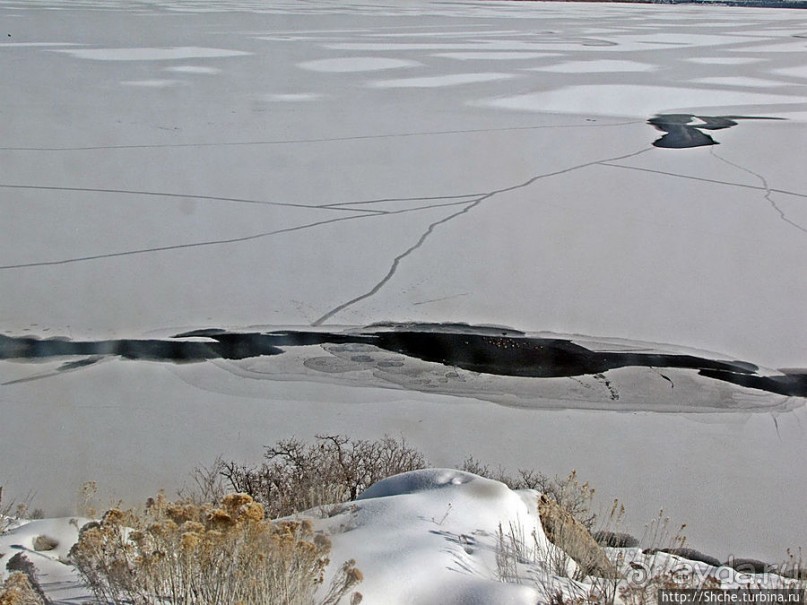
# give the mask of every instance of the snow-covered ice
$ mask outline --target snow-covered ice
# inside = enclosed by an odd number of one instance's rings
[[[641,72],[652,71],[656,69],[655,65],[634,61],[627,61],[603,59],[601,60],[593,60],[570,62],[550,65],[543,67],[530,68],[536,71],[544,71],[562,73],[587,73],[620,72]]]
[[[198,59],[217,57],[229,57],[247,54],[241,51],[211,48],[181,47],[174,48],[113,48],[66,50],[55,51],[69,54],[77,58],[104,61],[161,61],[193,58]]]
[[[654,86],[622,84],[604,85],[584,85],[566,87],[544,92],[531,93],[509,97],[499,96],[478,102],[480,105],[504,109],[525,111],[600,115],[629,117],[637,115],[659,113],[683,113],[690,110],[696,111],[716,105],[735,106],[786,104],[793,99],[787,96],[760,92],[730,91],[714,88]]]
[[[801,11],[718,7],[486,2],[306,2],[247,0],[135,3],[128,0],[0,0],[0,70],[11,84],[0,87],[0,335],[102,341],[165,337],[206,327],[242,331],[251,326],[364,326],[380,321],[462,322],[692,348],[773,369],[807,366],[804,263],[807,248],[804,162],[807,82],[804,77],[807,19]],[[787,546],[807,545],[803,512],[807,467],[786,462],[807,459],[804,400],[795,397],[772,412],[660,413],[634,407],[629,411],[566,409],[562,391],[544,409],[508,407],[461,392],[388,387],[369,364],[356,371],[365,381],[264,380],[264,357],[241,362],[218,359],[191,364],[73,358],[0,360],[0,481],[8,498],[32,492],[49,514],[68,514],[77,485],[95,479],[110,499],[136,500],[181,483],[186,472],[221,455],[257,461],[264,445],[280,438],[335,431],[365,438],[403,434],[436,464],[451,467],[471,453],[487,462],[563,474],[573,467],[605,496],[623,498],[637,527],[660,508],[689,525],[690,542],[716,554],[779,559]],[[646,120],[668,113],[685,114],[719,145],[682,149],[653,147],[661,135]],[[635,369],[623,368],[575,384],[580,391],[635,384]],[[651,399],[670,383],[654,374],[635,398]],[[736,117],[733,127],[706,131],[710,118]],[[769,398],[768,393],[746,389],[742,397]]]
[[[380,57],[344,57],[346,58],[326,59],[306,62],[299,64],[299,67],[313,71],[342,73],[343,72],[356,72],[373,71],[414,67],[421,65],[420,63],[399,59],[395,59]]]
[[[514,77],[514,74],[502,73],[494,73],[470,73],[418,78],[408,78],[381,80],[370,82],[368,86],[374,88],[430,88],[468,84],[508,79]]]

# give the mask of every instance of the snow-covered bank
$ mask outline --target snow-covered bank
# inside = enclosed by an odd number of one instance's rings
[[[11,573],[11,569],[20,569],[15,564],[10,562],[14,557],[23,556],[35,566],[38,580],[48,597],[57,604],[80,603],[92,594],[83,584],[78,573],[69,562],[69,551],[77,541],[79,529],[90,520],[81,516],[72,517],[45,519],[14,523],[5,531],[0,533],[0,579],[4,580]]]
[[[315,529],[331,538],[331,576],[343,561],[354,559],[363,579],[357,587],[367,605],[434,603],[525,604],[548,603],[560,593],[566,600],[616,598],[616,603],[629,602],[653,602],[657,587],[782,588],[799,585],[774,573],[756,574],[738,572],[725,565],[713,565],[663,553],[643,552],[640,547],[603,549],[619,575],[611,579],[578,576],[579,567],[545,531],[547,512],[537,506],[540,494],[533,490],[512,491],[503,484],[468,473],[447,469],[414,471],[386,479],[367,489],[356,502],[302,514],[312,520]],[[38,569],[42,587],[55,603],[74,603],[92,596],[72,567],[67,553],[78,537],[77,530],[87,519],[69,518],[29,522],[0,535],[0,562],[5,564],[13,552],[23,552]],[[45,550],[37,546],[45,537],[52,546]],[[660,549],[668,544],[654,544]],[[2,570],[0,580],[8,574]]]

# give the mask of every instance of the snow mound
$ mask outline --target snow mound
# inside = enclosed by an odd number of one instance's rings
[[[493,497],[499,495],[504,491],[509,491],[507,487],[502,483],[465,472],[451,469],[427,469],[408,472],[381,480],[369,488],[359,496],[358,500],[417,493],[449,486],[466,485],[478,494],[488,493]]]
[[[336,563],[353,558],[365,579],[357,589],[364,595],[363,603],[407,604],[414,603],[535,603],[542,593],[536,586],[502,583],[497,568],[496,555],[499,532],[514,528],[539,550],[552,553],[555,548],[544,535],[537,509],[539,493],[534,490],[511,490],[504,484],[469,473],[448,469],[429,469],[409,472],[382,480],[369,488],[354,503],[328,519],[316,521],[320,528],[331,533],[333,542],[332,561]],[[535,570],[550,584],[551,576],[539,570]]]
[[[7,531],[0,533],[0,585],[11,572],[7,567],[12,559],[19,553],[35,566],[37,579],[47,595],[55,603],[83,602],[91,596],[91,592],[82,582],[76,570],[69,562],[69,551],[78,539],[79,529],[91,520],[79,517],[63,517],[15,523]]]
[[[786,587],[787,581],[775,574],[743,574],[725,565],[712,565],[667,552],[637,548],[603,548],[600,554],[609,559],[617,573],[611,579],[580,575],[578,565],[549,540],[541,522],[540,493],[535,490],[512,490],[502,483],[465,472],[448,469],[429,469],[409,472],[379,481],[365,491],[355,502],[331,509],[325,519],[314,516],[314,525],[331,536],[333,548],[330,558],[334,569],[351,558],[365,577],[357,589],[363,596],[362,603],[388,605],[417,603],[466,604],[524,604],[547,603],[560,592],[566,601],[583,600],[608,591],[618,603],[629,602],[631,597],[653,588],[655,579],[677,574],[677,580],[723,588],[756,587]]]
[[[344,562],[353,559],[364,577],[357,589],[365,605],[428,604],[476,604],[531,605],[547,603],[561,593],[565,602],[578,602],[604,595],[603,590],[615,596],[615,605],[625,605],[641,594],[655,590],[657,578],[668,578],[725,589],[745,587],[774,588],[798,587],[797,583],[772,573],[744,573],[690,549],[679,549],[676,553],[636,547],[601,549],[617,572],[604,579],[580,574],[578,565],[547,537],[542,524],[541,494],[534,490],[512,490],[502,483],[465,472],[448,469],[426,469],[389,477],[369,487],[355,502],[321,507],[301,515],[310,519],[316,530],[329,536],[332,544],[329,574],[334,575]],[[68,560],[69,552],[87,518],[63,518],[22,522],[0,534],[0,583],[9,575],[5,565],[20,552],[35,566],[37,578],[48,597],[56,604],[97,603]],[[50,550],[37,551],[37,544],[46,543]],[[322,590],[326,591],[331,579],[326,578]]]

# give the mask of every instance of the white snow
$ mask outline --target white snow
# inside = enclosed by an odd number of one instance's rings
[[[724,86],[740,87],[761,88],[768,88],[780,86],[787,86],[786,82],[768,79],[728,76],[716,76],[690,80],[691,83]]]
[[[78,539],[78,530],[91,519],[76,516],[27,521],[0,532],[0,585],[10,573],[6,566],[12,557],[20,553],[34,565],[37,571],[37,580],[50,599],[57,604],[83,602],[93,595],[82,583],[78,574],[73,566],[69,564],[69,551]],[[46,538],[49,543],[55,546],[49,550],[35,550],[35,542],[39,538]]]
[[[375,71],[419,66],[421,64],[415,61],[409,61],[398,59],[394,59],[379,57],[340,57],[342,58],[325,59],[300,63],[298,66],[304,69],[319,72],[329,72],[338,73]]]
[[[431,88],[452,86],[509,79],[515,77],[513,74],[501,73],[466,73],[443,76],[381,80],[373,81],[367,85],[372,88]]]
[[[620,42],[636,45],[634,48],[658,49],[666,47],[691,47],[706,48],[719,45],[744,43],[754,41],[754,36],[715,34],[684,34],[678,32],[670,33],[654,33],[650,35],[625,35],[620,37]]]
[[[750,57],[691,57],[686,59],[688,62],[705,65],[749,65],[763,61],[763,59]]]
[[[499,603],[531,605],[547,601],[559,591],[569,599],[583,599],[603,588],[602,582],[592,578],[579,582],[570,579],[578,566],[568,557],[564,574],[549,562],[558,560],[559,550],[545,536],[537,509],[538,492],[531,490],[512,491],[501,483],[451,469],[434,469],[403,474],[380,482],[363,493],[355,503],[336,516],[314,522],[321,528],[329,528],[333,538],[332,562],[354,558],[365,579],[358,587],[367,604],[445,603],[449,605],[464,603]],[[622,603],[618,588],[646,586],[640,573],[656,574],[675,569],[682,575],[684,570],[699,581],[709,576],[716,578],[723,589],[746,586],[783,587],[787,583],[776,574],[752,575],[739,573],[727,567],[713,568],[705,564],[666,554],[643,555],[640,548],[607,549],[608,557],[622,570],[634,569],[616,587],[616,603]],[[503,582],[497,560],[499,530],[522,536],[524,551],[517,565],[517,577]]]
[[[497,576],[496,557],[497,534],[500,524],[506,532],[511,525],[520,529],[532,544],[533,532],[539,548],[548,553],[553,547],[545,538],[537,512],[537,493],[533,491],[513,492],[500,483],[449,469],[411,472],[382,481],[362,494],[355,507],[320,524],[330,528],[347,527],[344,533],[334,532],[331,560],[338,561],[354,558],[365,579],[358,588],[367,603],[409,604],[414,603],[535,603],[540,593],[536,588],[500,582]]]
[[[76,58],[103,61],[158,61],[188,59],[216,58],[241,56],[250,54],[242,51],[212,48],[186,47],[160,48],[141,48],[109,48],[64,50],[52,51],[68,54]]]
[[[287,102],[291,103],[315,101],[323,96],[316,93],[278,93],[276,94],[268,94],[260,96],[262,100],[270,102]]]
[[[154,79],[152,80],[121,81],[121,85],[148,88],[164,88],[184,84],[181,82],[176,80],[166,79]]]
[[[39,47],[75,46],[79,46],[79,44],[70,43],[48,42],[22,42],[18,43],[10,42],[0,43],[0,49],[5,48],[16,48]]]
[[[771,73],[779,75],[790,76],[790,77],[801,78],[807,79],[807,67],[802,65],[799,66],[786,68],[775,69],[771,70]]]
[[[691,111],[724,112],[726,107],[746,105],[795,103],[800,97],[752,92],[663,86],[650,86],[623,84],[569,86],[548,91],[505,97],[496,97],[471,103],[474,105],[511,110],[617,116],[642,116],[657,113],[685,113]]]
[[[605,59],[601,60],[595,60],[568,62],[542,67],[530,68],[535,71],[544,71],[562,73],[597,73],[620,72],[642,72],[653,71],[657,68],[653,65],[636,61],[608,60]]]
[[[165,71],[180,73],[199,74],[207,74],[211,75],[221,73],[221,69],[212,67],[193,65],[182,65],[178,66],[165,67]]]
[[[511,60],[525,60],[534,59],[557,56],[556,54],[552,53],[520,52],[516,51],[496,51],[494,52],[466,52],[438,53],[433,56],[453,59],[463,61],[495,61],[500,60],[504,61]]]

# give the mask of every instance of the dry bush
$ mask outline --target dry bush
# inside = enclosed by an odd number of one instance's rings
[[[365,489],[374,483],[390,476],[426,467],[426,460],[420,452],[408,446],[404,439],[395,439],[388,436],[376,441],[355,440],[339,435],[317,435],[315,443],[306,444],[296,439],[283,440],[265,450],[265,463],[254,467],[228,462],[223,464],[220,472],[234,490],[248,494],[264,505],[270,518],[282,517],[318,506],[352,501]]]
[[[795,550],[787,549],[787,558],[779,566],[779,573],[784,577],[797,580],[807,581],[807,562],[804,558],[802,548],[800,547]]]
[[[542,560],[543,556],[538,541],[537,535],[534,530],[527,537],[523,524],[510,522],[506,529],[500,523],[497,530],[496,560],[498,577],[501,582],[521,584],[523,580],[520,565],[526,565],[535,564]]]
[[[651,558],[649,564],[624,560],[623,553],[616,554],[612,562],[593,537],[591,531],[554,498],[542,494],[537,505],[544,533],[552,546],[546,547],[539,542],[535,533],[527,536],[522,528],[512,525],[498,530],[496,556],[499,579],[504,582],[533,584],[554,605],[569,605],[612,604],[617,597],[626,605],[654,605],[658,588],[681,588],[714,587],[715,577],[697,577],[690,566],[676,564],[674,557]],[[682,533],[686,525],[675,528],[662,512],[646,527],[643,541],[652,546],[643,553],[683,551],[686,540]],[[602,535],[624,536],[613,530],[619,528],[625,516],[624,507],[615,499],[609,511],[598,517],[597,532]],[[580,494],[580,487],[573,472],[568,483]],[[584,494],[593,495],[593,491],[586,486]],[[641,572],[641,580],[635,582],[637,570]],[[590,511],[590,501],[583,500]],[[566,578],[565,582],[558,582],[557,578]]]
[[[30,492],[22,502],[16,502],[13,500],[3,503],[3,486],[0,484],[0,533],[6,530],[11,523],[16,519],[37,519],[41,518],[45,515],[41,509],[31,509],[31,503],[34,495]]]
[[[550,569],[557,575],[561,575],[568,567],[569,557],[579,566],[574,578],[580,580],[590,576],[615,579],[617,574],[615,568],[586,527],[556,501],[542,494],[538,503],[539,517],[547,539],[556,546],[559,554],[550,563]]]
[[[330,547],[330,539],[314,532],[309,521],[265,521],[263,506],[245,494],[231,494],[223,497],[220,506],[182,501],[170,503],[161,496],[151,501],[142,514],[112,508],[99,521],[88,524],[81,529],[78,542],[71,550],[70,557],[99,600],[116,604],[147,605],[165,603],[189,605],[263,605],[267,603],[298,605],[315,603],[314,595],[322,585]],[[362,579],[352,560],[340,569],[321,603],[332,604],[348,593]],[[355,592],[351,602],[357,603],[361,597]]]
[[[566,477],[555,476],[550,477],[541,472],[529,469],[519,469],[516,475],[508,474],[501,466],[494,470],[472,457],[468,457],[462,463],[459,468],[464,471],[502,482],[511,489],[534,489],[544,494],[555,501],[568,511],[589,530],[594,526],[597,518],[592,506],[595,493],[595,489],[586,482],[581,482],[577,477],[576,470],[572,470]]]
[[[498,579],[502,582],[531,585],[543,596],[542,600],[553,605],[579,605],[612,604],[619,581],[614,569],[606,559],[607,570],[603,577],[595,575],[585,577],[581,567],[571,567],[571,557],[557,545],[544,546],[538,539],[536,531],[531,532],[529,536],[525,535],[524,528],[518,524],[510,523],[505,530],[500,524],[497,534],[496,557]],[[563,577],[566,581],[558,581]],[[578,570],[571,574],[572,569]]]
[[[721,588],[721,583],[719,579],[711,575],[701,578],[683,568],[677,569],[673,568],[660,571],[655,571],[642,583],[627,583],[620,586],[619,595],[624,605],[658,605],[658,590],[704,589],[704,590]]]
[[[10,574],[0,589],[0,605],[45,605],[45,602],[40,595],[34,588],[29,580],[28,576],[22,572],[15,572]]]

